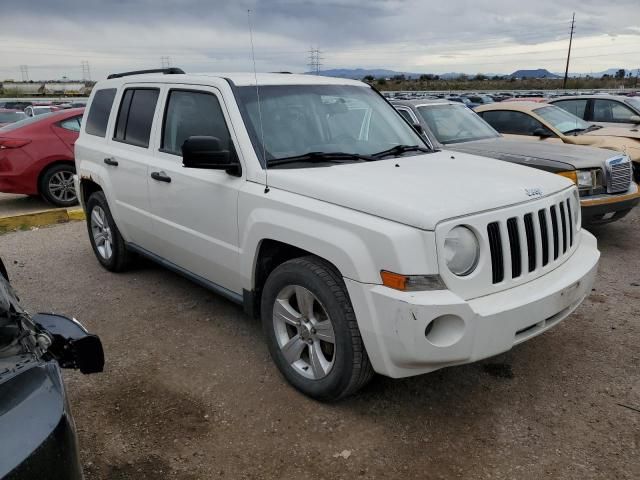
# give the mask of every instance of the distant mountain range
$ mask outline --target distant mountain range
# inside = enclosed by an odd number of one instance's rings
[[[403,72],[386,69],[369,69],[357,68],[351,69],[343,68],[341,69],[329,69],[319,71],[320,75],[332,77],[355,79],[359,80],[369,75],[375,78],[391,78],[399,75],[403,75],[407,78],[413,79],[418,78],[426,73]],[[564,73],[553,73],[545,69],[522,69],[509,74],[482,73],[488,77],[499,76],[521,78],[550,78],[555,79],[564,77]],[[590,76],[595,78],[599,78],[606,74],[613,76],[620,68],[611,68],[605,71],[588,73],[570,73],[569,77],[583,77]],[[434,74],[443,79],[454,79],[464,75],[472,77],[476,74],[466,74],[459,72],[446,72],[448,73]],[[627,72],[636,72],[636,69],[626,69]],[[310,74],[315,72],[305,72]]]

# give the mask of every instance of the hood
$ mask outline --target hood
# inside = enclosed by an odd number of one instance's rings
[[[440,151],[434,153],[369,162],[362,162],[305,168],[274,168],[269,170],[269,186],[341,206],[425,230],[434,230],[437,224],[444,220],[508,206],[532,200],[526,190],[540,188],[545,196],[573,186],[571,181],[563,177],[517,165],[477,156],[450,151]]]
[[[620,137],[631,138],[640,140],[640,128],[637,126],[622,126],[618,127],[605,127],[583,134],[586,136],[605,136]]]
[[[453,150],[479,155],[520,164],[556,173],[561,171],[603,167],[606,160],[619,155],[617,151],[600,148],[545,142],[527,142],[501,137],[493,138],[460,143],[450,144],[446,148]]]

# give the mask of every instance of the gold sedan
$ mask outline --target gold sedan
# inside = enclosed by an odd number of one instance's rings
[[[640,129],[624,127],[603,127],[590,124],[570,113],[558,107],[552,105],[523,101],[517,102],[504,102],[482,105],[475,108],[476,112],[495,129],[506,136],[521,139],[527,139],[535,141],[554,142],[578,145],[585,145],[615,150],[627,154],[635,164],[636,182],[640,171]]]

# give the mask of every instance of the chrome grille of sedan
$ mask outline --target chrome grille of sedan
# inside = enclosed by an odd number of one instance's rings
[[[632,165],[628,157],[623,155],[623,156],[614,157],[607,160],[606,165],[607,193],[617,193],[626,192],[629,188],[633,173],[632,169]]]

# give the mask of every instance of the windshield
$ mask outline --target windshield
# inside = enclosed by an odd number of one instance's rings
[[[638,97],[628,97],[630,98],[626,99],[626,103],[627,103],[633,107],[638,111],[640,112],[640,98]]]
[[[263,149],[268,162],[299,156],[312,152],[339,153],[367,156],[401,145],[415,145],[427,147],[422,139],[384,99],[368,87],[337,85],[276,85],[259,87],[260,109],[259,113],[255,86],[239,87],[237,91],[237,99],[257,156],[264,167]],[[402,154],[415,155],[421,152],[411,151]],[[262,119],[263,131],[260,126],[260,114]],[[264,147],[261,141],[264,134]]]
[[[535,113],[541,117],[554,128],[564,134],[568,132],[587,130],[590,126],[587,122],[561,108],[554,106],[546,106],[534,110]]]
[[[446,144],[457,143],[497,137],[500,135],[494,129],[471,110],[463,105],[442,104],[444,105],[427,105],[417,107],[418,111],[430,130],[441,144]]]
[[[25,118],[26,114],[22,112],[0,112],[0,123],[10,123],[18,121]]]

